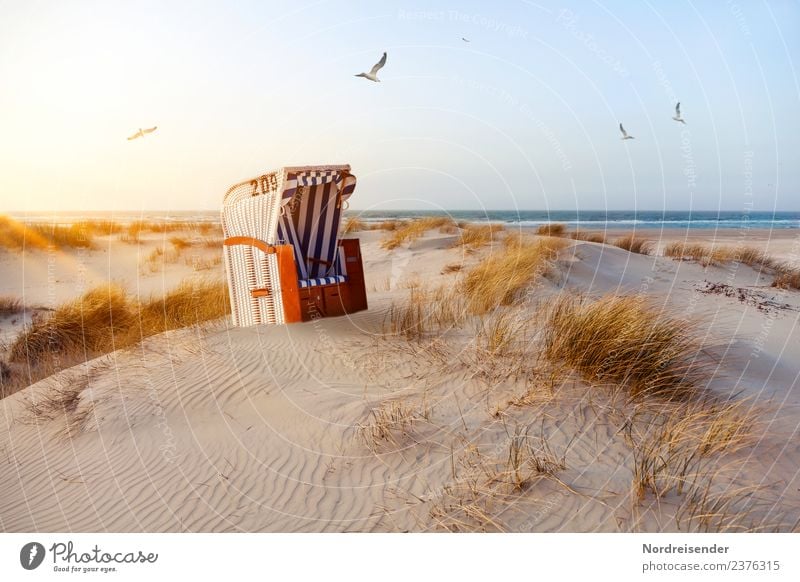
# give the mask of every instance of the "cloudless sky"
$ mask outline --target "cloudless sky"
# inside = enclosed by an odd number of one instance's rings
[[[350,163],[359,179],[353,208],[540,209],[655,209],[800,210],[800,3],[791,1],[502,2],[246,2],[0,1],[0,211],[127,209],[217,209],[228,185],[283,165]],[[369,69],[386,50],[389,58],[377,84],[352,75]],[[159,126],[145,139],[126,141],[139,127]],[[671,120],[679,99],[687,126]],[[636,140],[620,141],[619,121]]]

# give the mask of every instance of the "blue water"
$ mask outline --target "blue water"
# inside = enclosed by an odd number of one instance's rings
[[[534,226],[550,222],[557,222],[588,229],[607,228],[618,228],[657,229],[666,228],[689,229],[785,229],[800,228],[800,212],[743,212],[721,211],[604,211],[579,210],[581,211],[454,211],[443,212],[423,211],[350,211],[347,215],[356,215],[367,222],[395,219],[405,219],[426,216],[449,216],[457,220],[476,222],[498,222],[519,224],[523,226]]]
[[[587,229],[622,228],[653,229],[669,228],[680,229],[800,229],[800,211],[778,212],[690,211],[617,211],[591,210],[569,211],[431,211],[397,210],[366,211],[348,210],[347,216],[357,216],[368,222],[429,216],[449,216],[456,220],[475,222],[497,222],[518,224],[522,226],[535,226],[550,222],[558,222]],[[137,220],[160,221],[166,222],[184,220],[217,222],[219,218],[219,211],[198,210],[194,211],[63,212],[55,213],[32,213],[13,215],[17,219],[33,222],[69,222],[79,219],[111,219],[123,222]]]

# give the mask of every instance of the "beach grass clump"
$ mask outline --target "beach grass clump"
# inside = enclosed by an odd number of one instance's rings
[[[364,222],[358,217],[354,216],[355,217],[349,217],[344,224],[342,230],[342,234],[349,234],[354,232],[366,230],[366,226]]]
[[[510,529],[508,522],[524,515],[530,515],[531,505],[525,494],[538,482],[548,480],[555,484],[562,484],[558,474],[567,468],[566,451],[556,453],[544,434],[537,438],[529,434],[529,429],[516,426],[513,432],[507,431],[507,439],[489,446],[469,445],[457,460],[451,461],[451,469],[454,479],[453,483],[443,486],[430,504],[429,516],[438,529],[453,532],[504,532]]]
[[[103,285],[90,290],[78,298],[60,305],[47,317],[33,322],[9,347],[10,363],[27,366],[27,378],[31,383],[63,367],[123,348],[135,345],[147,337],[167,331],[199,324],[220,318],[231,312],[226,284],[220,281],[186,280],[161,297],[154,296],[144,300],[137,300],[128,296],[122,288],[113,284]]]
[[[122,289],[115,285],[95,287],[78,298],[60,305],[44,320],[35,322],[20,335],[12,345],[10,351],[10,361],[17,363],[28,363],[35,365],[54,356],[113,351],[115,336],[124,334],[133,324],[135,320],[128,297]]]
[[[554,236],[558,237],[565,236],[567,229],[566,225],[562,223],[550,223],[539,226],[536,231],[536,234],[542,236]]]
[[[181,251],[186,249],[192,246],[192,242],[186,238],[177,236],[171,236],[169,241],[176,251]]]
[[[679,260],[694,260],[704,266],[715,265],[722,265],[730,263],[741,263],[759,271],[765,271],[775,275],[772,286],[780,288],[789,288],[800,289],[800,269],[788,265],[772,257],[764,251],[751,247],[742,246],[736,247],[717,247],[696,243],[691,244],[679,242],[675,242],[665,246],[664,255]]]
[[[654,395],[671,400],[681,400],[697,395],[707,377],[705,367],[697,360],[701,347],[691,324],[671,316],[651,305],[641,297],[607,295],[595,301],[569,296],[558,297],[546,311],[543,327],[544,353],[552,361],[564,364],[578,371],[590,382],[616,384],[626,388],[631,396]]]
[[[179,285],[162,296],[153,296],[135,306],[135,310],[138,320],[134,330],[134,337],[128,343],[136,343],[146,337],[167,331],[196,325],[220,318],[230,313],[229,296],[226,283],[220,281],[191,279],[182,281]]]
[[[395,231],[401,223],[396,220],[387,220],[379,222],[370,224],[369,230]]]
[[[414,403],[398,399],[394,399],[383,403],[371,410],[367,422],[356,425],[356,436],[362,442],[375,454],[388,445],[399,446],[403,438],[412,434],[414,424],[423,420],[429,420],[431,412],[426,403]]]
[[[754,249],[746,248],[735,249],[727,247],[717,247],[696,243],[674,242],[667,245],[664,250],[664,256],[682,260],[695,260],[703,266],[719,265],[733,261],[737,261],[740,256],[746,260],[746,264],[754,264],[764,262],[765,258],[762,253]]]
[[[26,224],[7,216],[0,216],[0,248],[11,250],[36,249],[93,248],[92,233],[78,223],[70,225],[62,225],[42,223]]]
[[[800,290],[800,268],[784,268],[782,272],[778,274],[772,284],[772,286],[778,288]]]
[[[456,231],[460,233],[453,245],[470,248],[477,248],[493,242],[497,241],[499,237],[499,233],[504,231],[505,227],[501,224],[489,224],[483,225],[469,224],[459,230],[456,226]]]
[[[653,245],[652,241],[636,236],[633,233],[628,235],[615,239],[612,244],[630,252],[645,255],[650,255],[653,250]]]
[[[24,309],[24,305],[21,299],[11,296],[0,296],[0,316],[14,315],[23,311]]]
[[[629,434],[633,450],[633,491],[635,500],[640,501],[648,494],[661,498],[673,492],[677,495],[688,493],[704,481],[713,480],[716,468],[714,464],[721,456],[734,453],[754,443],[759,413],[750,400],[694,400],[657,408],[655,413],[639,413],[643,418]],[[652,409],[652,405],[644,404],[647,408]]]
[[[567,245],[566,241],[554,238],[531,239],[520,235],[510,235],[506,238],[504,248],[493,253],[468,272],[460,285],[471,311],[476,314],[484,314],[502,305],[511,305],[525,289],[542,276],[547,275],[551,270],[559,251]]]
[[[600,232],[585,231],[581,230],[577,230],[569,234],[569,237],[575,240],[578,240],[603,244],[606,243],[606,238],[604,234]]]
[[[438,228],[442,228],[453,224],[453,220],[448,217],[425,217],[400,223],[388,236],[381,241],[381,247],[387,250],[392,250],[405,244],[408,244],[420,238],[428,231]]]
[[[463,324],[466,314],[463,298],[454,287],[441,286],[430,290],[417,282],[413,281],[408,284],[409,294],[406,300],[391,304],[384,320],[383,329],[385,335],[401,336],[409,340],[420,340],[435,331],[439,333]]]

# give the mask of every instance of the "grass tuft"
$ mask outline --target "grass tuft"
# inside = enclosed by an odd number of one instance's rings
[[[477,225],[469,224],[459,231],[459,236],[453,246],[459,246],[471,248],[477,248],[498,240],[499,233],[505,230],[504,226],[500,224]]]
[[[381,247],[387,250],[392,250],[405,244],[411,243],[421,237],[430,230],[437,228],[443,228],[453,225],[453,220],[447,217],[426,217],[401,223],[385,238],[381,242]]]
[[[632,234],[615,239],[612,244],[630,252],[645,255],[650,255],[653,250],[653,245],[652,241],[638,237]]]
[[[492,254],[467,273],[461,284],[461,288],[465,295],[470,309],[473,313],[484,314],[499,306],[512,304],[529,285],[550,271],[559,251],[568,244],[564,241],[553,238],[533,240],[518,235],[507,237],[505,248]]]
[[[357,217],[349,217],[345,223],[342,230],[342,234],[349,234],[354,232],[366,230],[366,226],[364,222]]]
[[[606,238],[604,234],[599,232],[593,232],[587,231],[577,230],[569,234],[571,239],[584,241],[605,244],[606,242]]]
[[[545,355],[552,360],[563,363],[580,372],[589,382],[614,383],[625,386],[633,396],[652,394],[672,400],[680,400],[695,396],[706,377],[704,367],[696,361],[701,346],[686,321],[676,319],[651,306],[640,297],[607,295],[596,301],[592,301],[566,296],[558,298],[548,309],[544,326],[544,343]]]
[[[95,288],[76,299],[60,305],[47,318],[34,321],[12,344],[9,351],[10,363],[23,364],[27,367],[26,379],[31,383],[68,366],[122,348],[134,345],[147,337],[170,330],[199,324],[222,317],[230,312],[226,283],[202,281],[185,281],[162,297],[152,297],[143,301],[132,300],[120,287],[112,284]]]
[[[567,228],[565,224],[561,223],[550,223],[539,226],[536,231],[536,234],[542,236],[553,236],[560,237],[565,235]]]
[[[19,298],[10,296],[0,296],[0,316],[14,315],[23,311],[24,307],[23,302]]]

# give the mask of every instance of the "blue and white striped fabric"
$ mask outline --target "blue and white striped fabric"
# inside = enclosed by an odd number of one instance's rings
[[[284,204],[288,202],[295,194],[298,187],[310,187],[317,186],[332,182],[335,183],[341,192],[341,199],[345,200],[350,197],[354,190],[356,185],[356,177],[348,172],[343,172],[331,170],[329,171],[311,171],[300,173],[288,173],[284,182],[282,198]]]
[[[299,284],[301,288],[338,283],[343,283],[347,281],[347,277],[343,275],[332,276],[319,278],[303,279],[299,280]]]
[[[279,241],[292,244],[298,269],[298,279],[310,281],[341,275],[346,277],[346,268],[338,244],[338,235],[342,214],[342,203],[353,193],[357,179],[348,172],[336,170],[310,171],[287,174],[284,183],[282,215],[279,220],[277,234]]]
[[[278,235],[294,246],[296,260],[302,263],[302,267],[298,264],[298,275],[302,279],[325,277],[337,274],[334,270],[334,264],[338,230],[341,217],[341,209],[338,199],[338,189],[332,181],[315,187],[304,187],[302,194],[291,204],[285,205]]]

